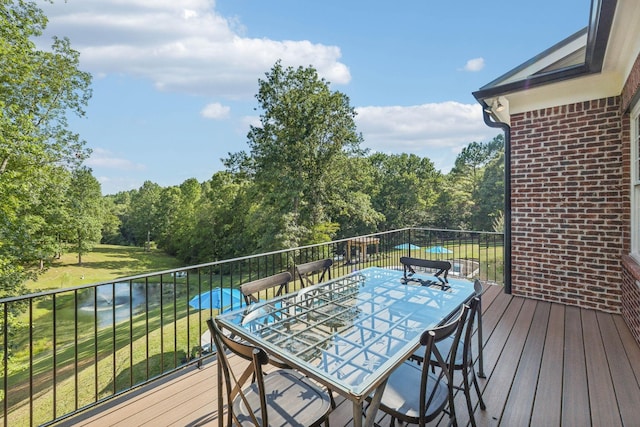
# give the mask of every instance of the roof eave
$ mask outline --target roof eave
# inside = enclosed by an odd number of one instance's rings
[[[569,42],[583,34],[584,30],[578,32],[551,48],[472,93],[478,102],[486,106],[484,100],[501,95],[517,92],[599,72],[602,70],[604,59],[616,8],[617,0],[592,0],[592,5],[589,25],[587,29],[587,42],[585,60],[584,64],[570,66],[540,74],[536,74],[521,80],[504,84],[498,83],[507,79],[557,48]]]
[[[475,98],[479,101],[500,95],[505,95],[511,93],[533,88],[568,79],[597,72],[589,69],[586,64],[581,64],[542,74],[538,74],[522,80],[501,85],[481,89],[472,93]]]

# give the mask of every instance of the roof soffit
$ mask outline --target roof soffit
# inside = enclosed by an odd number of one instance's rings
[[[544,70],[556,63],[563,60],[568,57],[575,56],[576,52],[585,51],[587,39],[587,28],[585,28],[566,39],[519,66],[482,87],[480,91],[501,87],[508,84],[523,81],[535,75],[539,75]],[[580,65],[584,64],[584,55],[577,62],[569,65]]]
[[[499,97],[502,104],[510,105],[509,111],[502,111],[499,115],[494,113],[494,117],[509,124],[509,114],[520,111],[618,95],[640,49],[640,2],[636,0],[593,0],[589,27],[578,32],[532,59],[481,88],[473,94],[482,105],[493,105]]]
[[[635,60],[640,50],[640,16],[640,1],[634,0],[618,0],[618,6],[614,19],[611,34],[604,59],[603,72],[616,72],[625,78],[629,75],[633,66]]]

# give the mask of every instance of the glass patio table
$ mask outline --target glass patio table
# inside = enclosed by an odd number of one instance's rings
[[[403,271],[371,267],[273,299],[219,315],[215,318],[227,330],[261,348],[313,379],[352,401],[354,426],[372,426],[388,376],[418,348],[420,335],[426,330],[444,323],[454,315],[464,303],[474,296],[473,283],[465,280],[455,280],[455,285],[443,290],[439,287],[418,286],[402,284]],[[365,399],[372,395],[372,403],[368,406],[366,417],[363,410]]]

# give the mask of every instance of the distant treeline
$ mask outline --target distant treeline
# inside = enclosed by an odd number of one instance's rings
[[[446,176],[436,170],[431,160],[410,154],[371,154],[361,148],[362,136],[356,129],[355,112],[344,93],[330,90],[328,82],[320,78],[313,67],[283,68],[279,60],[259,83],[259,90],[256,95],[261,113],[259,126],[251,126],[247,136],[249,152],[231,153],[224,161],[226,168],[204,183],[189,179],[179,186],[164,188],[147,181],[140,189],[108,197],[108,210],[112,219],[103,231],[103,242],[142,245],[152,242],[187,264],[205,262],[329,241],[334,239],[412,226],[430,226],[455,229],[486,230],[501,228],[504,193],[504,141],[501,134],[488,143],[471,142],[457,156],[454,168]]]
[[[410,154],[390,155],[378,153],[366,156],[352,156],[344,163],[316,165],[327,170],[326,181],[318,180],[312,185],[302,182],[315,172],[311,169],[299,175],[299,182],[287,175],[287,167],[269,184],[258,182],[254,174],[228,170],[215,173],[210,180],[201,183],[190,178],[178,186],[164,187],[146,181],[141,188],[104,197],[107,215],[102,238],[103,243],[144,246],[153,243],[186,264],[205,262],[374,232],[414,226],[493,231],[502,231],[502,212],[504,204],[504,139],[501,134],[488,143],[470,143],[457,157],[454,168],[446,175],[436,171],[431,160]]]
[[[165,188],[148,181],[139,189],[103,197],[99,183],[84,163],[91,153],[83,140],[68,127],[67,114],[82,116],[91,95],[91,75],[79,69],[79,54],[66,39],[55,39],[50,51],[42,51],[30,40],[46,26],[46,17],[38,8],[19,2],[10,2],[3,25],[7,28],[7,61],[0,61],[1,76],[7,76],[0,115],[0,151],[0,297],[24,294],[26,279],[35,278],[64,252],[76,252],[80,264],[83,256],[98,242],[141,246],[154,244],[189,265],[409,226],[430,226],[461,229],[490,230],[500,224],[504,190],[503,140],[502,135],[487,143],[472,142],[458,155],[452,172],[440,174],[429,159],[410,154],[393,155],[371,154],[361,148],[362,136],[355,127],[355,112],[345,94],[332,90],[312,67],[284,68],[279,61],[259,80],[258,103],[261,124],[251,127],[247,135],[248,152],[231,153],[224,161],[225,169],[204,183],[190,178],[180,185]],[[10,323],[20,313],[9,312]]]

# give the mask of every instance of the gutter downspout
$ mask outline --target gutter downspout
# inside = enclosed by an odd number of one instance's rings
[[[510,128],[508,124],[491,120],[491,116],[486,110],[490,108],[485,101],[482,101],[483,118],[486,125],[493,128],[498,128],[504,131],[505,154],[505,176],[504,213],[504,292],[511,295],[512,275],[512,266],[511,227],[512,223],[511,218],[511,151]]]

